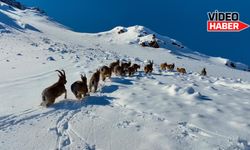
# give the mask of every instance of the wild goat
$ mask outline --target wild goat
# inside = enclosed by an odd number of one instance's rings
[[[54,104],[56,98],[60,96],[64,93],[65,93],[65,97],[64,97],[66,100],[67,96],[67,91],[65,87],[65,85],[67,82],[65,72],[64,70],[58,71],[60,70],[56,70],[58,73],[59,71],[59,80],[54,84],[50,86],[43,90],[42,95],[42,101],[44,101],[40,104],[43,106],[49,107],[50,105]]]
[[[128,75],[130,76],[134,75],[135,71],[134,66],[133,68],[132,66],[128,68],[127,71]]]
[[[83,76],[81,73],[81,80],[83,81],[78,81],[74,82],[71,86],[71,90],[77,99],[79,99],[79,100],[86,96],[88,92],[87,81],[86,75]]]
[[[133,64],[132,66],[135,70],[137,73],[138,69],[140,69],[140,65],[136,64]]]
[[[126,72],[125,72],[124,68],[120,67],[122,66],[116,65],[114,68],[114,72],[116,76],[125,76]]]
[[[186,69],[184,68],[177,68],[177,72],[184,74],[186,74]]]
[[[127,69],[127,72],[129,76],[131,76],[136,72],[137,72],[140,67],[141,66],[137,64],[133,64],[132,66]]]
[[[202,77],[203,76],[206,76],[207,74],[206,68],[203,68],[201,72]]]
[[[131,65],[131,61],[130,60],[127,64],[127,62],[123,62],[121,63],[121,67],[126,71]]]
[[[153,61],[149,61],[149,65],[148,63],[145,67],[144,65],[144,70],[145,74],[152,73],[153,69]]]
[[[160,64],[160,69],[162,70],[166,70],[167,63],[164,63]]]
[[[100,78],[100,72],[98,69],[92,76],[89,82],[89,91],[92,92],[92,91],[95,92],[97,91],[98,85]],[[94,87],[94,91],[93,89]]]
[[[107,66],[103,66],[102,68],[101,66],[100,73],[103,81],[105,81],[106,77],[110,78],[112,73],[111,68],[110,68]]]
[[[120,60],[115,61],[117,62],[113,62],[108,66],[110,67],[112,72],[114,72],[114,67],[120,64]]]
[[[171,71],[173,71],[175,67],[175,66],[174,62],[173,64],[166,64],[166,68]]]

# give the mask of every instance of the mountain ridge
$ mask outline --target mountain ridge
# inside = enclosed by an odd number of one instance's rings
[[[131,44],[137,44],[145,47],[155,47],[149,44],[155,44],[157,48],[166,48],[166,49],[171,51],[171,49],[173,53],[180,54],[184,52],[192,53],[195,55],[199,55],[210,58],[208,57],[211,57],[206,55],[199,53],[200,52],[190,50],[189,48],[185,46],[180,42],[174,39],[172,39],[166,36],[163,36],[151,30],[146,27],[139,25],[134,25],[136,26],[126,27],[118,26],[108,31],[96,33],[92,34],[95,35],[99,36],[104,35],[108,36],[110,34],[114,35],[112,42],[118,42],[116,43],[122,42],[123,45],[124,43]],[[235,62],[225,58],[218,57],[217,56],[218,60],[214,59],[217,58],[212,56],[210,60],[215,60],[216,63],[220,62],[229,67],[235,69],[237,69],[245,71],[250,71],[250,70],[249,66],[239,62]],[[22,22],[21,19],[17,19],[13,21],[12,18],[8,18],[9,21],[8,21],[7,25],[13,26],[15,28],[24,29],[28,29],[36,31],[39,31],[36,27],[31,25],[27,22],[27,23]],[[42,15],[42,17],[46,17],[46,19],[49,19],[46,15],[36,10],[34,10],[38,12],[34,12]],[[3,25],[0,24],[1,26],[0,25],[1,32],[7,32],[9,31],[3,30]],[[52,20],[54,23],[66,29],[67,27],[61,26],[63,25],[59,24]],[[27,9],[26,11],[33,13],[33,9]],[[14,2],[16,1],[10,0],[5,0],[10,2]],[[119,32],[123,30],[124,30],[124,32],[120,33]],[[80,34],[84,34],[84,33],[78,33]],[[115,35],[118,34],[120,35],[118,36]],[[3,19],[3,21],[5,20],[7,19]],[[90,33],[86,33],[85,34],[89,34]],[[123,41],[121,40],[119,39],[123,39]]]

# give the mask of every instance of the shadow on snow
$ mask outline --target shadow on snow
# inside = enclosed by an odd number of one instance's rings
[[[82,108],[95,105],[98,106],[105,106],[110,104],[112,100],[116,99],[115,98],[106,96],[89,96],[80,101],[79,100],[75,100],[69,99],[60,101],[47,108],[43,108],[39,107],[33,109],[29,109],[24,111],[22,111],[16,114],[12,114],[4,116],[0,116],[0,131],[10,130],[10,132],[13,126],[21,125],[28,121],[34,121],[39,120],[42,118],[46,118],[46,117],[55,115],[55,117],[56,117],[58,113],[62,113],[63,112],[67,113],[71,112],[75,113],[80,112]]]
[[[60,101],[56,103],[49,107],[49,108],[53,108],[57,110],[62,109],[72,110],[81,109],[82,107],[86,107],[90,105],[106,106],[107,105],[111,104],[111,101],[115,99],[114,97],[102,96],[90,96],[86,97],[82,100],[71,100],[69,99]]]

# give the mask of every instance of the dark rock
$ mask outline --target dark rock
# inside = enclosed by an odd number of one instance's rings
[[[57,61],[51,56],[46,59],[49,61]]]
[[[160,47],[156,40],[152,41],[148,42],[150,43],[146,42],[142,42],[140,45],[143,47],[147,47],[160,48]]]
[[[152,41],[149,43],[150,48],[151,47],[156,48],[160,48],[160,47],[156,40]]]
[[[148,45],[147,46],[146,42],[142,42],[140,45],[143,47],[147,47]]]
[[[230,62],[231,67],[236,68],[235,64],[231,62],[231,64]]]
[[[224,65],[234,68],[236,68],[236,65],[232,62],[228,62]]]
[[[180,48],[184,48],[185,47],[181,45],[176,43],[177,42],[172,42],[172,45],[174,45]]]
[[[173,42],[172,41],[172,45],[179,45],[177,43]]]
[[[155,40],[156,39],[156,35],[154,34],[153,33],[152,39]]]
[[[121,34],[126,32],[126,30],[124,29],[120,29],[118,32],[118,34]]]

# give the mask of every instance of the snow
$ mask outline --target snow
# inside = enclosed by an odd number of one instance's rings
[[[135,149],[139,150],[152,149],[230,149],[250,150],[250,76],[249,72],[228,67],[224,64],[230,60],[221,58],[207,56],[190,50],[180,42],[165,36],[160,35],[142,26],[122,27],[117,27],[109,31],[92,34],[74,32],[35,11],[27,9],[22,11],[8,6],[0,1],[0,66],[1,71],[0,78],[0,149],[78,149],[95,150],[118,149],[122,150]],[[75,81],[80,79],[80,73],[85,73],[89,81],[93,72],[102,65],[106,65],[118,59],[128,60],[141,65],[141,69],[133,77],[123,77],[113,76],[105,82],[100,81],[97,93],[92,93],[81,101],[76,100],[70,90],[70,85]],[[43,89],[56,82],[58,78],[55,69],[62,69],[66,71],[68,95],[68,99],[58,98],[55,104],[48,108],[41,107],[41,93]],[[174,71],[159,71],[159,65],[164,62],[173,63],[178,67],[186,67],[187,74],[182,75]],[[142,47],[138,44],[142,41],[150,41],[154,33],[162,48]],[[147,60],[154,60],[154,72],[146,76],[143,72],[143,66],[147,64]],[[204,77],[199,74],[203,67],[207,68],[208,76]],[[119,29],[125,29],[124,33],[118,34]],[[180,46],[176,46],[173,42]]]

